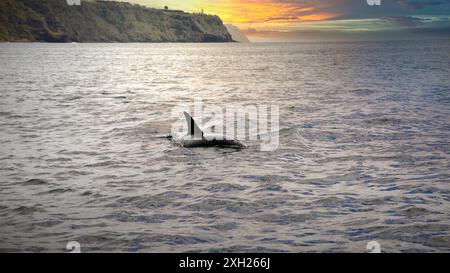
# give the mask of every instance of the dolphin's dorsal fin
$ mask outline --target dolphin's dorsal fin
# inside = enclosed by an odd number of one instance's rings
[[[203,132],[195,122],[191,115],[186,112],[184,112],[184,114],[188,127],[188,135],[198,138],[196,137],[204,139],[203,138]]]

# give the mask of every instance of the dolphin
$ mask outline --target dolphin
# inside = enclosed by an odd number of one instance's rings
[[[221,135],[217,134],[205,135],[203,131],[199,127],[191,116],[187,112],[183,112],[188,126],[188,134],[184,136],[180,139],[180,142],[183,147],[191,148],[200,147],[214,147],[212,146],[221,147],[226,147],[238,149],[247,148],[244,144],[239,141],[235,139],[228,139]]]

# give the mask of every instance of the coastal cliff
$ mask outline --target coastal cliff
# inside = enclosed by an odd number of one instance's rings
[[[221,20],[218,16],[199,14],[192,14],[179,11],[154,9],[122,2],[104,1],[81,1],[81,5],[68,5],[67,0],[0,0],[0,41],[13,42],[233,42],[232,38]]]

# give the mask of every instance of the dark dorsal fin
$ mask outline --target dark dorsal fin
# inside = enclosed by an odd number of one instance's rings
[[[188,127],[188,134],[194,137],[204,138],[203,137],[203,132],[195,122],[193,118],[186,112],[184,112],[184,114]]]

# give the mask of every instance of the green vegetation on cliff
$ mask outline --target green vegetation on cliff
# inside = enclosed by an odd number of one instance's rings
[[[153,9],[127,3],[107,1],[82,1],[81,6],[69,6],[65,0],[0,0],[0,41],[23,41],[34,42],[38,41],[53,42],[231,42],[232,38],[218,16],[199,14],[191,14],[177,11]]]

